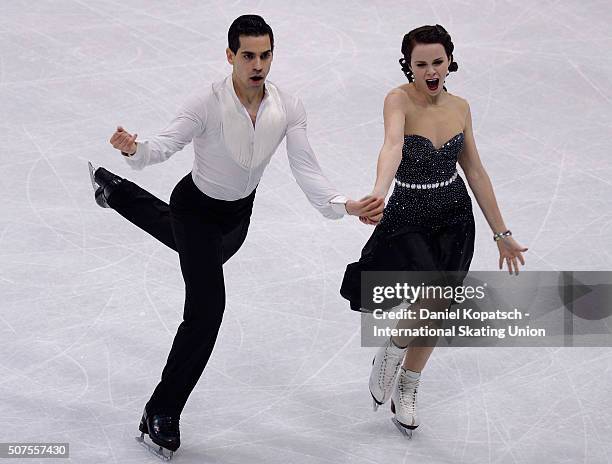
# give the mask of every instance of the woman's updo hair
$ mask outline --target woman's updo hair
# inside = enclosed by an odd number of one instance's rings
[[[450,62],[448,72],[456,72],[458,69],[458,65],[453,59],[454,46],[452,42],[450,34],[441,25],[437,24],[435,26],[427,25],[414,29],[405,35],[403,39],[401,51],[404,57],[399,60],[401,67],[409,82],[414,82],[414,76],[410,68],[411,55],[414,48],[417,44],[433,44],[438,43],[442,45]]]

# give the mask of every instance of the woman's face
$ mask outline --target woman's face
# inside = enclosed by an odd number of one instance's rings
[[[418,89],[430,95],[436,95],[442,91],[445,79],[448,69],[450,63],[443,45],[437,43],[433,44],[416,44],[412,51],[410,66],[414,76],[414,82]]]

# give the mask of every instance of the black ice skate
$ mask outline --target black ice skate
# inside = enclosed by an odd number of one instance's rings
[[[180,444],[179,417],[165,414],[158,414],[148,415],[145,408],[139,427],[142,436],[135,438],[139,443],[159,458],[166,461],[170,461],[175,451],[179,448]],[[148,434],[151,440],[156,446],[147,443],[144,438],[145,434]]]
[[[91,183],[94,190],[95,201],[100,207],[107,208],[111,207],[107,204],[107,199],[115,187],[123,180],[121,177],[117,176],[104,168],[95,168],[90,161],[88,165]]]

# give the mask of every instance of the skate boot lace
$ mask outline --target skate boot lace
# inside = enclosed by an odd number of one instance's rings
[[[400,357],[390,354],[387,347],[384,352],[384,356],[382,362],[382,367],[379,372],[379,379],[378,377],[379,384],[384,391],[390,389],[395,378],[396,373],[400,363],[402,359]]]
[[[409,414],[414,414],[416,411],[416,400],[417,392],[419,384],[419,380],[413,381],[407,381],[401,378],[398,383],[399,401],[402,407],[406,409]]]

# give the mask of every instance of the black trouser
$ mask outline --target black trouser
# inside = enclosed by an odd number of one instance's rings
[[[255,190],[246,198],[234,201],[226,201],[210,198],[197,188],[189,172],[174,188],[168,205],[125,178],[106,199],[109,205],[127,219],[179,253],[181,269],[185,283],[185,298],[183,320],[180,324],[159,383],[146,407],[149,413],[164,412],[180,414],[190,394],[202,373],[212,352],[221,322],[225,306],[225,291],[222,265],[239,249],[246,237],[251,215]]]

